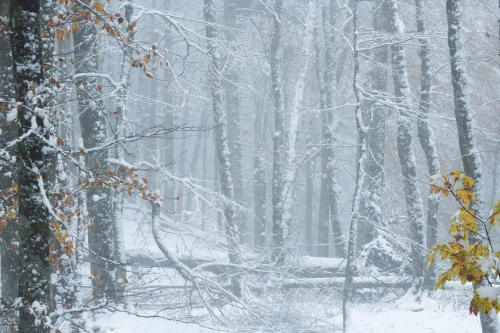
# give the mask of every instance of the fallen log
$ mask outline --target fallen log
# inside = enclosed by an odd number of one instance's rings
[[[354,277],[353,283],[355,288],[359,289],[364,288],[408,288],[413,284],[411,279],[392,278],[382,277],[377,278],[369,277]],[[341,288],[344,284],[344,279],[342,278],[333,277],[331,278],[299,279],[291,281],[287,281],[282,284],[282,287],[286,289],[309,288]]]

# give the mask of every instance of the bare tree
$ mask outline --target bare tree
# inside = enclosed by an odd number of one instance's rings
[[[391,46],[392,64],[392,73],[397,104],[399,113],[398,122],[398,135],[397,140],[399,161],[401,165],[405,191],[405,197],[408,215],[410,220],[410,236],[413,241],[411,245],[412,251],[412,265],[413,277],[416,278],[423,276],[426,261],[424,209],[418,183],[416,160],[412,145],[412,130],[411,109],[412,105],[406,61],[406,56],[402,43],[396,42]],[[391,19],[393,32],[397,38],[401,38],[404,33],[403,25],[398,16],[396,1],[390,0]]]
[[[229,149],[227,135],[227,123],[224,105],[224,97],[223,93],[220,68],[221,64],[221,59],[218,47],[218,31],[216,23],[215,10],[215,5],[213,0],[204,0],[204,16],[206,28],[206,35],[208,42],[208,52],[210,81],[212,89],[213,119],[216,125],[215,134],[221,191],[226,200],[224,202],[224,217],[226,237],[228,248],[230,263],[238,265],[242,264],[242,258],[238,242],[239,236],[237,225],[235,220],[236,216],[235,204],[231,201],[234,199],[234,190],[231,172],[231,165],[229,157]],[[237,273],[232,275],[231,280],[231,289],[234,296],[241,297],[241,292],[240,277]]]
[[[420,47],[419,54],[421,61],[421,79],[420,100],[419,109],[420,113],[417,122],[419,140],[425,155],[430,176],[440,173],[440,165],[433,131],[430,126],[428,116],[430,111],[431,99],[431,83],[432,75],[430,66],[431,56],[430,51],[431,51],[428,39],[423,36],[419,40]],[[437,231],[439,203],[439,196],[434,195],[431,189],[428,200],[427,225],[427,247],[432,248],[437,242]],[[425,35],[426,31],[425,24],[425,12],[423,0],[415,0],[416,8],[417,30],[419,34]],[[432,279],[435,274],[433,268],[430,268],[428,273],[425,276],[425,287],[432,289],[433,282]]]

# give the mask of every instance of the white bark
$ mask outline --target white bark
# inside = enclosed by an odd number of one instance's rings
[[[311,50],[313,38],[314,21],[316,16],[316,7],[315,0],[309,0],[308,7],[308,15],[305,24],[305,32],[302,52],[305,56],[298,79],[295,85],[294,96],[290,112],[286,160],[282,192],[283,209],[282,212],[282,224],[285,228],[289,228],[291,220],[293,199],[294,184],[298,169],[296,145],[299,130],[300,118],[300,109],[304,95],[304,87],[307,74],[309,67],[309,63],[311,56]]]

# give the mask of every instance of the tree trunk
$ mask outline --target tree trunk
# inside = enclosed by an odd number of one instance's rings
[[[358,250],[375,238],[376,234],[374,225],[382,226],[382,203],[381,201],[385,187],[384,153],[386,132],[385,127],[387,107],[381,103],[374,100],[369,100],[366,104],[366,108],[373,117],[368,133],[368,150],[366,170],[367,178],[362,191],[362,196],[360,210],[360,219],[358,228]],[[388,61],[388,48],[385,44],[373,49],[372,57],[375,63],[369,72],[372,93],[377,96],[387,92],[387,72],[386,68]],[[382,35],[391,31],[391,17],[389,9],[390,4],[388,0],[382,0],[374,3],[373,20],[373,27],[375,32]],[[379,43],[383,42],[383,37],[378,37],[375,43]]]
[[[336,85],[332,83],[331,73],[325,73],[321,70],[319,42],[317,36],[317,32],[315,29],[316,41],[315,45],[316,57],[316,68],[320,97],[321,121],[321,163],[320,186],[320,194],[318,219],[316,255],[319,257],[329,257],[330,212],[330,201],[332,180],[330,170],[328,168],[333,149],[332,135],[331,131],[332,111],[330,107],[332,104],[331,98],[335,98],[335,91]],[[327,72],[331,69],[334,58],[332,42],[334,42],[331,37],[333,35],[329,26],[332,22],[329,19],[329,12],[328,7],[325,3],[322,9],[322,18],[324,30],[326,67]],[[306,184],[311,186],[310,192],[312,192],[312,180],[308,183],[310,179],[306,179]],[[327,83],[329,91],[327,96],[325,84]],[[309,177],[310,173],[308,170],[306,177]],[[308,210],[306,200],[306,216]],[[310,169],[310,162],[306,167]],[[306,226],[306,240],[308,229]],[[330,101],[329,106],[327,104],[327,99]],[[310,191],[306,190],[306,193]]]
[[[282,189],[284,154],[284,138],[285,124],[282,91],[282,81],[280,53],[282,34],[282,25],[281,21],[282,17],[283,0],[276,0],[275,4],[273,20],[273,30],[271,48],[271,71],[272,89],[275,123],[273,137],[273,165],[272,188],[272,204],[273,208],[272,219],[272,261],[278,264],[282,264],[285,258],[284,247],[284,230],[282,222],[282,210],[283,206]]]
[[[428,118],[431,102],[431,86],[432,74],[430,70],[430,47],[428,39],[423,36],[419,40],[420,47],[419,54],[421,61],[421,81],[420,102],[419,109],[420,113],[417,121],[418,135],[422,149],[425,154],[430,177],[440,173],[440,165],[433,132],[428,122]],[[427,230],[427,248],[432,248],[437,242],[438,208],[439,210],[439,196],[434,194],[430,189],[428,201]],[[417,30],[420,35],[425,35],[426,31],[424,17],[424,7],[423,0],[415,0],[416,6],[416,10]],[[433,290],[435,275],[435,267],[431,266],[426,273],[424,279],[424,287],[430,290]]]
[[[446,0],[446,9],[448,28],[448,42],[450,58],[450,64],[454,98],[455,116],[456,120],[460,151],[465,174],[473,178],[476,184],[474,192],[477,199],[471,203],[470,209],[480,214],[484,211],[484,181],[482,173],[481,160],[476,144],[473,129],[472,109],[470,105],[468,87],[468,78],[466,66],[466,57],[464,47],[464,40],[462,22],[462,10],[460,0]],[[483,333],[496,333],[500,332],[500,326],[498,321],[498,317],[495,311],[491,311],[489,315],[480,312],[481,325]],[[469,237],[469,242],[473,243],[477,240],[472,232]],[[474,288],[480,287],[475,284]]]
[[[353,282],[356,271],[357,235],[357,231],[359,215],[359,205],[361,193],[365,176],[365,168],[367,156],[367,136],[369,126],[365,126],[362,113],[363,101],[363,97],[360,85],[360,73],[358,43],[358,11],[357,9],[359,0],[354,0],[353,7],[353,22],[354,38],[353,42],[354,50],[354,74],[353,87],[357,102],[355,110],[355,116],[358,133],[358,142],[360,145],[360,152],[357,164],[356,183],[351,212],[351,219],[349,233],[347,259],[344,288],[343,293],[343,332],[352,332],[352,325],[351,302],[354,285]]]
[[[314,176],[314,161],[308,161],[306,165],[305,174],[306,181],[305,202],[305,215],[304,219],[305,229],[305,244],[306,254],[310,256],[314,255],[313,251],[312,240],[312,231],[313,209],[313,197],[314,193],[313,189],[314,181],[313,174]]]
[[[91,221],[88,233],[89,249],[91,250],[90,267],[91,273],[99,277],[92,280],[94,294],[101,296],[105,294],[114,299],[114,285],[113,281],[114,267],[109,261],[114,261],[113,250],[114,252],[112,209],[112,197],[110,188],[90,187],[86,190],[87,200],[87,210]],[[77,89],[78,111],[84,148],[89,149],[101,146],[106,142],[106,124],[104,114],[100,105],[96,105],[88,96],[98,97],[97,80],[92,78],[86,78],[82,85],[86,91]],[[91,23],[81,21],[80,30],[73,33],[76,70],[76,75],[87,73],[98,73],[98,58],[96,41],[97,35],[95,26]],[[94,174],[99,173],[104,174],[108,167],[106,163],[108,152],[105,148],[87,153],[85,157],[87,169],[92,171],[87,175],[87,179],[90,183],[94,178]]]
[[[223,206],[225,223],[225,227],[230,263],[241,266],[242,258],[238,242],[239,238],[238,228],[235,219],[234,190],[231,172],[231,168],[227,135],[227,122],[224,107],[224,99],[220,72],[221,60],[219,51],[217,46],[218,42],[218,32],[215,14],[215,7],[214,0],[204,0],[204,15],[208,48],[209,65],[210,81],[212,89],[213,116],[215,125],[216,147],[218,160],[221,192],[224,198]],[[236,270],[232,275],[231,280],[231,291],[236,297],[241,297],[241,278]]]
[[[314,31],[314,20],[316,16],[316,5],[315,0],[309,0],[308,7],[308,13],[305,25],[305,29],[301,52],[305,58],[302,64],[297,81],[294,88],[294,93],[292,103],[289,114],[289,124],[287,140],[287,144],[286,159],[284,177],[282,181],[282,199],[283,204],[282,213],[282,227],[287,227],[287,234],[290,228],[292,217],[292,209],[294,198],[294,186],[298,170],[298,159],[296,147],[301,119],[300,108],[302,104],[307,73],[309,68]],[[327,230],[327,238],[328,236],[328,228]]]
[[[123,209],[125,190],[121,189],[120,191],[114,191],[112,229],[113,258],[116,265],[113,276],[114,290],[113,298],[123,303],[123,295],[126,276],[126,265],[123,223]],[[131,68],[131,64],[128,59],[133,51],[131,48],[126,48],[124,52],[121,65],[120,80],[122,86],[117,95],[116,115],[115,140],[120,140],[124,135],[124,123],[126,116],[125,112],[128,96],[127,91],[129,84]],[[127,0],[125,6],[125,18],[129,24],[132,24],[133,7],[130,0]],[[124,161],[124,148],[121,144],[117,144],[115,148],[115,157],[119,162]],[[156,141],[153,139],[148,142],[151,151],[155,151],[156,145]],[[120,172],[120,166],[118,165],[117,175],[122,174],[123,176],[126,172]],[[132,39],[134,36],[134,31],[128,31]],[[151,89],[155,89],[157,84],[151,84]],[[152,97],[155,97],[156,92],[152,90]],[[149,111],[155,115],[155,109]],[[150,119],[150,120],[150,126],[155,121]],[[155,184],[155,180],[151,180],[151,184]]]
[[[267,195],[266,190],[267,185],[266,178],[266,162],[267,152],[266,154],[267,125],[268,113],[264,112],[265,106],[265,101],[257,96],[255,99],[255,110],[254,135],[255,139],[254,166],[254,207],[255,211],[254,224],[254,248],[261,251],[264,247],[266,240],[266,222],[267,218],[266,213],[266,199]]]
[[[50,271],[49,253],[50,237],[49,223],[51,219],[50,207],[45,206],[48,200],[45,194],[50,186],[47,164],[49,161],[48,157],[43,151],[47,145],[37,135],[48,138],[48,129],[43,121],[44,116],[49,117],[41,101],[43,88],[44,73],[40,32],[40,2],[10,0],[10,42],[13,60],[13,77],[15,92],[15,100],[19,102],[17,118],[19,122],[18,137],[25,136],[17,145],[18,153],[16,167],[18,184],[19,252],[19,274],[18,295],[22,302],[19,307],[19,333],[49,332],[45,327],[36,327],[35,318],[28,309],[38,308],[35,314],[38,320],[43,320],[44,315],[48,315]]]
[[[170,90],[173,79],[173,74],[171,70],[171,63],[164,73],[166,83],[163,94],[164,98],[166,119],[165,117],[166,126],[174,127],[174,112],[172,107],[173,97]],[[174,174],[174,142],[173,138],[170,134],[165,140],[165,146],[163,163],[168,169],[169,173]],[[173,182],[171,183],[167,180],[165,180],[164,191],[164,195],[165,199],[164,208],[171,214],[175,212],[175,188]],[[173,39],[171,30],[167,29],[164,37],[165,42],[164,46],[166,50],[172,52],[173,44]],[[170,10],[171,0],[163,0],[164,6],[166,10]]]
[[[0,243],[1,258],[0,262],[1,272],[1,305],[10,310],[16,298],[18,297],[19,251],[13,249],[13,245],[17,244],[18,240],[16,238],[19,231],[19,226],[14,219],[9,219],[7,226],[1,229],[2,235],[2,240]],[[11,101],[14,97],[11,48],[9,38],[0,38],[0,109],[2,117],[2,139],[7,143],[13,141],[17,135],[17,127],[15,121],[9,122],[3,122],[11,108],[9,106]],[[16,164],[13,160],[11,163],[3,163],[0,172],[0,189],[8,189],[16,179],[16,173],[11,170]],[[9,17],[9,0],[0,0],[0,13]],[[5,315],[5,320],[4,324],[9,325],[18,322],[13,310],[11,315]],[[6,205],[2,204],[3,211],[7,211]],[[14,154],[14,150],[10,150],[8,154]],[[2,142],[2,149],[5,148]]]
[[[331,0],[330,3],[323,6],[323,24],[325,35],[325,56],[326,70],[324,74],[325,87],[324,88],[325,93],[324,104],[326,108],[322,113],[322,149],[321,153],[322,163],[321,187],[320,198],[320,209],[319,226],[323,224],[323,228],[326,233],[321,243],[329,243],[328,237],[330,233],[328,230],[330,223],[332,227],[334,248],[336,257],[345,257],[345,244],[342,231],[340,218],[338,212],[338,203],[340,195],[337,183],[337,172],[335,162],[334,145],[336,141],[335,134],[338,129],[338,119],[334,119],[333,110],[336,104],[336,94],[338,81],[336,77],[337,67],[335,60],[335,40],[336,36],[332,27],[336,26],[336,19],[338,7],[336,0]],[[322,255],[318,252],[318,256],[327,256],[327,252],[323,248]],[[318,226],[318,235],[322,234]]]
[[[205,133],[201,128],[205,127],[207,122],[207,118],[204,114],[200,114],[200,121],[198,127],[199,128],[194,149],[190,167],[190,177],[196,177],[196,171],[199,157],[202,143],[203,141],[203,137]],[[185,210],[193,210],[192,206],[194,194],[188,194],[186,202]]]
[[[243,193],[242,156],[240,137],[241,128],[240,121],[240,88],[236,85],[239,81],[238,69],[235,55],[227,54],[227,66],[228,70],[223,83],[225,92],[226,110],[228,125],[228,142],[230,154],[231,168],[234,186],[235,195],[234,199],[239,205],[243,206],[244,202]],[[225,35],[227,43],[230,43],[229,48],[230,51],[237,51],[235,46],[237,26],[236,23],[236,12],[237,0],[224,0],[224,22],[227,29]],[[240,242],[243,244],[248,242],[248,229],[244,212],[238,211],[236,219],[240,236]]]
[[[398,129],[397,146],[398,144],[398,154],[404,180],[405,198],[406,199],[407,211],[410,221],[410,237],[413,241],[411,246],[413,279],[419,278],[423,276],[426,261],[424,208],[418,184],[416,161],[412,146],[412,125],[411,110],[412,104],[406,64],[406,55],[401,43],[397,42],[391,45],[392,61],[392,73],[397,104],[399,108]],[[397,5],[395,0],[390,0],[392,19],[392,28],[393,32],[397,37],[401,37],[405,32],[401,30],[403,25],[399,18],[397,11]]]
[[[158,86],[158,82],[156,78],[150,79],[150,102],[148,115],[148,126],[150,130],[150,133],[155,132],[152,129],[156,127],[157,118],[157,114]],[[146,140],[146,156],[145,160],[153,165],[158,165],[159,161],[157,139],[154,135]],[[156,170],[150,170],[146,173],[146,177],[149,185],[148,185],[150,190],[153,191],[157,188]],[[155,43],[159,39],[159,35],[155,32],[151,32],[148,37],[151,41],[151,43]],[[152,9],[155,10],[157,9],[156,1],[152,0]],[[128,83],[128,76],[127,78],[127,85]]]

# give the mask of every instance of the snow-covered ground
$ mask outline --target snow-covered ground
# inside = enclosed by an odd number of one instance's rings
[[[430,302],[422,309],[413,310],[399,308],[398,304],[405,301],[399,300],[390,304],[370,304],[358,305],[353,308],[353,325],[355,333],[459,333],[476,333],[481,331],[479,318],[469,314],[468,308],[467,304],[463,304],[463,309],[453,309],[449,308],[441,309],[437,306],[436,302]]]
[[[398,296],[390,293],[371,300],[361,298],[353,305],[353,333],[475,333],[481,331],[479,318],[469,314],[468,307],[472,291],[470,286],[463,287],[458,283],[449,283],[446,290],[433,293],[432,298],[424,297],[421,303],[416,304],[411,296]],[[127,311],[100,314],[87,319],[86,327],[89,332],[110,333],[195,333],[238,332],[230,327],[210,328],[194,323],[185,323],[162,318],[164,312],[155,310],[155,305],[148,303],[151,299],[144,295],[128,305]],[[227,261],[226,254],[218,244],[224,241],[216,235],[208,234],[182,224],[178,230],[174,227],[163,235],[170,250],[180,258],[193,258],[215,262]],[[156,260],[165,260],[152,238],[147,206],[126,205],[125,210],[124,234],[127,253],[140,253]],[[183,281],[174,270],[161,268],[148,269],[140,280],[135,276],[143,273],[136,267],[129,274],[130,288],[137,290],[155,290],[154,296],[161,300],[164,286],[185,285]],[[315,300],[299,293],[306,308],[302,308],[306,317],[310,315],[310,309],[331,314],[328,321],[330,326],[329,332],[341,332],[342,320],[339,302],[334,304],[327,300],[321,304],[309,303]],[[342,259],[301,257],[298,263],[304,268],[342,268],[345,264]],[[203,320],[204,325],[210,325],[210,320]]]
[[[469,314],[468,309],[464,308],[459,310],[449,307],[441,308],[436,301],[428,302],[423,309],[415,311],[408,309],[403,309],[399,307],[404,300],[400,299],[396,301],[383,304],[358,304],[353,309],[353,327],[355,333],[476,333],[481,331],[479,318]],[[158,318],[145,318],[121,312],[103,316],[95,321],[88,321],[87,327],[101,333],[136,333],[140,332],[151,333],[204,333],[227,332],[227,328],[219,330],[203,327],[196,324],[189,324]],[[341,321],[341,316],[335,317],[335,321],[340,327]]]
[[[108,316],[104,316],[96,320],[95,322],[89,321],[86,328],[90,331],[101,333],[183,333],[211,333],[220,332],[222,331],[207,328],[194,324],[170,321],[170,320],[159,318],[151,318],[139,317],[135,315],[119,312]]]

